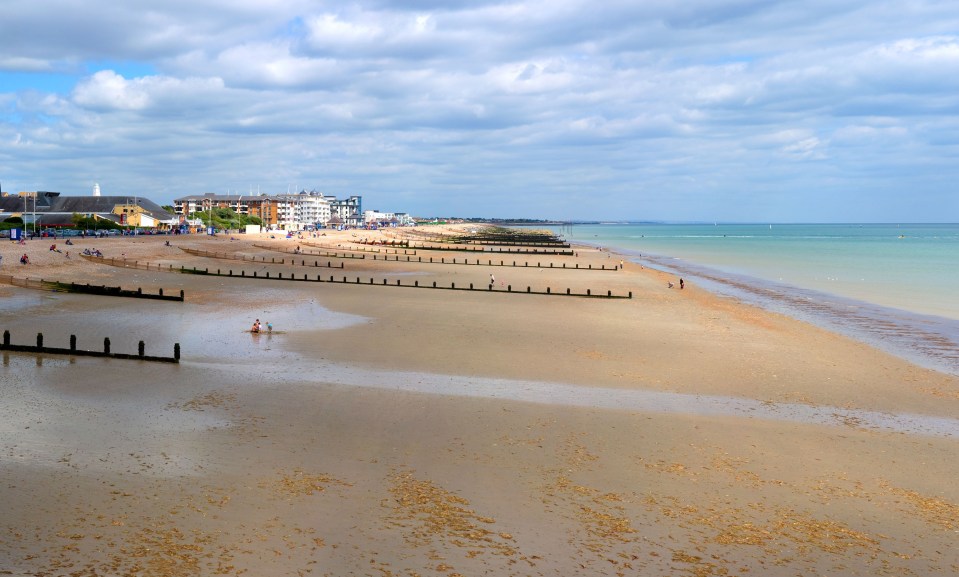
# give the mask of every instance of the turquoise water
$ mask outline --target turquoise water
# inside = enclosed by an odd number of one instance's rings
[[[654,224],[612,225],[580,225],[554,230],[568,240],[607,247],[631,255],[631,260],[672,272],[695,284],[852,335],[920,363],[959,374],[959,224]]]

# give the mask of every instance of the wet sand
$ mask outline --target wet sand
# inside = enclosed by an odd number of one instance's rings
[[[243,238],[150,237],[78,241],[69,260],[42,241],[27,243],[33,264],[20,268],[16,245],[3,244],[1,274],[186,292],[186,303],[174,303],[46,292],[0,285],[0,318],[16,344],[29,344],[41,330],[49,346],[62,346],[76,333],[79,348],[96,348],[109,336],[116,351],[133,352],[143,339],[149,354],[169,354],[175,341],[184,348],[181,365],[4,353],[0,379],[0,489],[6,510],[0,522],[0,570],[16,575],[726,575],[749,574],[938,575],[958,572],[959,379],[919,367],[833,333],[704,292],[690,278],[684,291],[666,288],[669,276],[631,262],[618,272],[402,263],[347,259],[341,276],[485,286],[490,276],[515,287],[634,292],[632,301],[196,276],[117,267],[75,259],[84,246],[140,262],[240,270],[238,262],[191,256],[178,245],[248,256],[280,256]],[[580,247],[579,256],[536,259],[599,266],[618,263],[618,256]],[[302,273],[304,267],[244,263],[244,271]],[[254,317],[271,323],[285,334],[246,334]],[[344,246],[356,238],[347,233],[308,241]],[[283,251],[295,246],[292,240],[259,238]]]

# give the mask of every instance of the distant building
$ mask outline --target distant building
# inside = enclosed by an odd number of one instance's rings
[[[375,210],[368,210],[363,212],[363,216],[364,223],[366,227],[375,226],[394,227],[411,226],[415,225],[414,219],[407,213],[380,212]]]
[[[176,216],[147,198],[132,195],[128,196],[61,196],[59,192],[38,191],[34,192],[21,192],[17,195],[5,194],[0,197],[0,220],[19,215],[26,222],[38,228],[55,227],[74,227],[74,214],[112,222],[119,225],[143,228],[169,229],[177,223]]]
[[[340,219],[340,226],[359,227],[363,225],[362,212],[362,197],[353,195],[344,200],[328,197],[321,192],[304,190],[296,194],[260,195],[223,195],[212,193],[182,197],[174,200],[174,208],[177,215],[184,219],[194,213],[208,211],[214,208],[230,208],[238,213],[260,218],[264,226],[271,229],[300,230],[327,227],[334,216]]]
[[[364,225],[363,219],[362,200],[362,196],[350,196],[349,198],[342,200],[333,199],[331,203],[331,212],[340,217],[345,225],[351,227],[360,227]]]

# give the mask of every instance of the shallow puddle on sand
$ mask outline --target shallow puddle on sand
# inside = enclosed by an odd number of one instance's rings
[[[364,317],[331,311],[312,299],[302,297],[302,293],[292,293],[299,299],[294,301],[289,292],[280,290],[262,290],[257,292],[254,306],[246,299],[233,310],[219,302],[210,306],[196,300],[179,303],[134,299],[110,299],[109,308],[99,311],[90,307],[102,306],[100,297],[76,294],[24,291],[0,300],[0,310],[11,332],[11,343],[35,345],[37,333],[43,332],[45,346],[67,348],[70,334],[77,335],[77,349],[103,350],[104,338],[110,338],[112,352],[137,353],[137,342],[144,341],[146,355],[172,356],[175,342],[181,345],[182,357],[205,361],[237,361],[266,355],[275,361],[279,350],[276,346],[287,334],[297,331],[334,330],[370,321]],[[259,319],[264,329],[261,334],[250,334],[250,329],[255,319]],[[273,324],[274,335],[264,331],[268,322]]]

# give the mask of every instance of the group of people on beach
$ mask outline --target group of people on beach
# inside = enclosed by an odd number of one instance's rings
[[[250,333],[260,333],[262,330],[261,324],[259,319],[256,319],[252,326]],[[268,320],[266,323],[266,332],[272,333],[273,328],[271,323]]]

